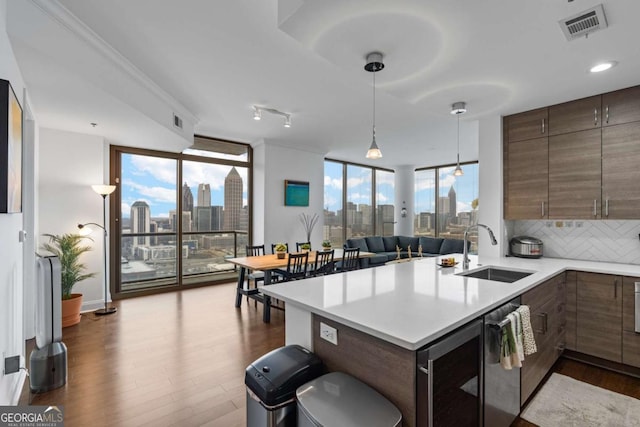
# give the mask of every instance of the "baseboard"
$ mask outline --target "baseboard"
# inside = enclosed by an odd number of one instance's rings
[[[16,406],[19,402],[22,391],[26,378],[26,371],[22,368],[18,372],[3,376],[0,380],[0,386],[6,390],[2,393],[8,401],[5,402],[0,402],[0,405]]]
[[[81,308],[81,313],[89,312],[94,311],[100,308],[104,308],[104,299],[99,299],[101,300],[84,301]]]
[[[640,368],[635,367],[607,360],[570,350],[565,350],[562,356],[566,358],[578,361],[603,368],[612,371],[640,378]]]

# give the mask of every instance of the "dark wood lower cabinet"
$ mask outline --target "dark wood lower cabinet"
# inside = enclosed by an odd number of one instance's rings
[[[622,362],[622,277],[613,275],[578,272],[577,277],[577,351],[583,353],[616,362]]]
[[[537,352],[532,355],[526,357],[521,370],[521,405],[526,402],[559,357],[564,343],[566,325],[565,316],[566,299],[565,280],[565,274],[562,273],[522,295],[521,303],[530,307],[531,321],[537,348]]]

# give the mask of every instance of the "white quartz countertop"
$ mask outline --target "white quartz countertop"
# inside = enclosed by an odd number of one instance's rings
[[[551,258],[527,259],[510,257],[492,258],[471,256],[470,271],[490,265],[535,273],[513,283],[505,283],[458,276],[462,271],[462,254],[446,256],[455,257],[459,264],[452,268],[441,268],[436,264],[442,257],[429,258],[320,277],[271,285],[263,288],[263,293],[282,300],[303,310],[309,311],[410,350],[416,350],[455,329],[505,303],[557,274],[567,270],[634,276],[640,277],[640,265],[633,265]]]

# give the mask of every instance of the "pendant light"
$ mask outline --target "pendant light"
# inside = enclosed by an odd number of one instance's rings
[[[451,113],[457,116],[457,165],[454,171],[453,175],[457,177],[458,176],[463,176],[464,173],[460,166],[459,153],[460,155],[460,115],[464,114],[467,110],[466,109],[466,102],[457,102],[452,104],[452,108]]]
[[[376,142],[375,131],[375,73],[382,70],[385,67],[382,61],[383,57],[381,53],[377,52],[371,52],[366,57],[366,61],[365,70],[373,74],[373,136],[371,144],[366,154],[366,158],[371,159],[379,159],[383,156]]]

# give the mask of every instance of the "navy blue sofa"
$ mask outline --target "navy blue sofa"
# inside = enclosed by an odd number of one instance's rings
[[[359,248],[361,252],[371,252],[376,254],[373,257],[361,258],[360,263],[361,268],[372,267],[382,265],[397,258],[396,246],[399,246],[401,250],[401,258],[408,258],[408,247],[411,248],[412,257],[417,257],[419,246],[422,245],[422,253],[423,257],[431,257],[456,253],[463,253],[464,247],[464,241],[460,239],[449,239],[426,237],[390,236],[386,237],[378,236],[372,236],[368,237],[348,239],[343,246],[346,248]]]

